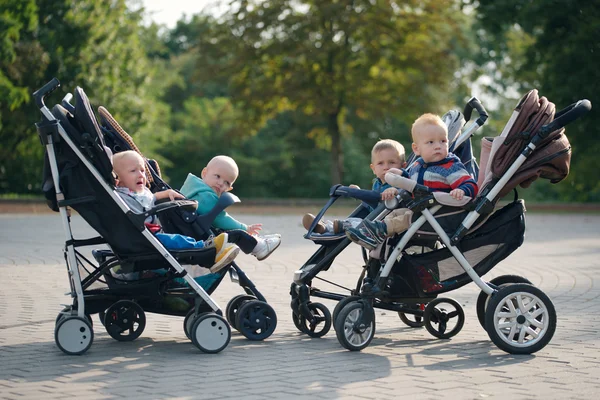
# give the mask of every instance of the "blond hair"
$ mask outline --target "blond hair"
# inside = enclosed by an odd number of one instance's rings
[[[432,125],[441,127],[447,134],[448,130],[447,131],[447,126],[442,119],[438,115],[430,113],[425,113],[417,118],[414,122],[411,129],[411,135],[414,143],[417,141],[415,136],[419,133],[418,129],[424,126]]]
[[[405,162],[405,150],[402,144],[394,140],[390,139],[380,139],[373,147],[371,153],[371,159],[373,160],[375,154],[376,154],[383,150],[388,150],[388,149],[397,151],[401,164]]]
[[[219,155],[214,157],[210,160],[206,166],[206,168],[209,168],[214,165],[221,164],[225,164],[232,168],[232,169],[235,173],[236,179],[239,174],[239,169],[234,159],[228,156],[223,155]]]
[[[127,159],[135,158],[143,163],[144,163],[144,159],[141,155],[136,152],[132,150],[128,150],[126,151],[118,152],[112,156],[113,167],[114,169],[115,164],[117,164]]]

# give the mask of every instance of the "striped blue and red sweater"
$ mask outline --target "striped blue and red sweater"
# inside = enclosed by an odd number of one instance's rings
[[[468,172],[458,157],[451,153],[444,159],[436,162],[427,163],[420,157],[407,169],[403,171],[403,176],[416,181],[420,184],[424,185],[435,191],[449,192],[455,189],[461,189],[465,192],[465,196],[475,197],[478,191],[478,187],[476,182]]]

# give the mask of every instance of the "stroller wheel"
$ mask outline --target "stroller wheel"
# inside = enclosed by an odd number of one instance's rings
[[[275,330],[277,323],[277,317],[275,311],[270,305],[265,302],[256,300],[251,300],[243,303],[235,315],[236,323],[236,328],[248,339],[258,341],[268,338]]]
[[[226,318],[229,323],[234,329],[239,330],[236,321],[236,314],[244,302],[251,300],[255,300],[256,297],[249,295],[237,295],[231,299],[228,303],[226,307],[225,314]]]
[[[195,318],[195,307],[193,306],[188,312],[185,317],[183,323],[184,332],[187,338],[191,340],[190,332]],[[212,310],[206,303],[202,303],[200,306],[198,315],[205,313],[212,312]]]
[[[374,337],[375,331],[375,313],[370,305],[359,301],[354,301],[347,304],[341,309],[335,322],[336,335],[341,345],[345,348],[352,351],[359,351],[368,346]],[[370,323],[364,323],[365,311],[370,312],[372,317]],[[365,307],[371,307],[371,310],[365,310]]]
[[[340,311],[348,304],[353,301],[355,301],[361,298],[360,296],[347,296],[339,301],[336,305],[332,314],[332,318],[334,330],[337,330],[335,322],[336,321]]]
[[[485,321],[489,338],[501,349],[512,354],[531,354],[544,348],[551,340],[556,328],[556,313],[552,302],[544,292],[534,286],[527,284],[518,283],[501,288],[492,295],[485,313]]]
[[[404,312],[398,312],[399,317],[402,322],[408,326],[414,328],[420,328],[424,326],[425,324],[423,319],[425,319],[422,317],[417,315],[402,313]]]
[[[104,319],[104,323],[106,330],[110,336],[119,341],[132,341],[139,337],[145,328],[146,320],[144,311],[137,303],[127,300],[120,300],[109,307],[106,311],[106,315]]]
[[[231,338],[231,330],[229,325],[223,317],[214,313],[204,313],[195,318],[192,326],[190,330],[190,334],[193,344],[205,353],[217,353],[223,350],[228,344]]]
[[[72,306],[65,306],[62,311],[58,313],[58,314],[55,321],[55,328],[62,319],[64,319],[69,316],[77,316],[77,312],[76,310],[72,310]],[[93,328],[93,321],[90,315],[86,313],[85,316],[89,323],[92,328]]]
[[[465,317],[463,309],[457,301],[449,298],[436,298],[427,304],[424,313],[424,324],[429,333],[438,338],[443,339],[448,339],[458,334],[464,325]]]
[[[296,314],[293,315],[295,325],[304,333],[308,334],[311,337],[317,338],[323,336],[328,333],[331,327],[332,323],[331,313],[326,306],[320,303],[310,303],[306,305],[311,313],[311,318],[310,322],[302,313],[297,314],[297,321],[296,318]]]
[[[493,279],[488,283],[501,287],[516,283],[523,283],[532,284],[527,278],[516,275],[502,275]],[[485,292],[481,291],[477,299],[476,306],[477,316],[481,325],[485,330],[485,314],[486,310],[490,297]]]
[[[98,317],[102,325],[104,326],[104,321],[106,314],[106,312],[104,311],[100,311],[98,315]]]
[[[93,329],[87,318],[81,318],[77,316],[65,316],[60,318],[55,329],[55,341],[60,350],[69,355],[79,355],[84,353],[91,347],[93,340]]]

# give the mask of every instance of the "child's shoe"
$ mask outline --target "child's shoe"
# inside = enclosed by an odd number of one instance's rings
[[[218,253],[221,249],[226,242],[227,244],[228,238],[228,234],[226,233],[222,233],[217,236],[216,237],[211,235],[209,238],[204,241],[204,247],[207,248],[215,247]]]
[[[384,242],[387,236],[387,228],[384,222],[364,220],[355,228],[348,228],[346,231],[346,236],[352,241],[369,250],[373,250],[380,244]]]
[[[278,248],[281,243],[281,235],[277,234],[267,235],[256,237],[257,244],[251,253],[253,255],[260,261],[265,259],[274,251]]]
[[[308,213],[304,215],[302,219],[302,223],[305,229],[309,230],[315,218],[315,216],[309,213]],[[326,233],[326,225],[321,221],[319,221],[314,230],[315,233],[323,234]]]
[[[219,271],[230,264],[235,258],[238,254],[240,250],[239,247],[233,244],[227,243],[217,254],[215,258],[215,263],[210,268],[211,273],[215,273]]]
[[[216,251],[215,263],[210,268],[211,273],[215,273],[219,271],[223,268],[231,263],[239,253],[239,247],[233,244],[227,242],[228,238],[227,233],[223,233],[213,238],[206,240],[205,243],[205,247],[215,247]]]
[[[344,222],[343,220],[334,220],[333,223],[333,232],[334,234],[338,234],[344,232],[345,229]]]

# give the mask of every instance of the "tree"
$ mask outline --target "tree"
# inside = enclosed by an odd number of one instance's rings
[[[0,151],[0,192],[29,192],[39,184],[41,174],[43,149],[39,143],[33,125],[41,116],[34,106],[31,94],[54,76],[59,78],[63,87],[49,99],[49,105],[59,102],[61,96],[79,86],[85,90],[94,106],[105,105],[119,121],[126,120],[124,124],[151,156],[153,146],[166,134],[156,122],[169,113],[168,108],[155,98],[161,93],[163,79],[168,73],[168,69],[159,69],[160,65],[148,59],[139,38],[146,33],[140,24],[144,9],[130,12],[125,0],[99,2],[92,0],[11,0],[2,2],[0,18],[0,37],[3,43],[0,55],[0,136],[2,144]]]
[[[257,132],[270,119],[285,110],[297,110],[314,121],[314,126],[308,134],[320,146],[331,150],[331,183],[343,182],[343,140],[354,131],[348,123],[349,112],[361,119],[374,120],[394,116],[408,122],[424,111],[440,112],[449,103],[447,94],[459,62],[455,54],[464,37],[461,25],[465,18],[456,1],[448,0],[405,1],[367,0],[342,1],[328,0],[292,2],[285,0],[262,1],[244,0],[231,2],[231,9],[208,34],[198,40],[198,58],[219,61],[212,63],[200,62],[197,77],[229,76],[229,95],[243,116],[241,129]]]
[[[531,2],[517,2],[506,0],[481,0],[474,2],[480,26],[481,63],[487,61],[496,74],[501,73],[503,80],[495,79],[501,92],[507,87],[521,93],[535,87],[539,89],[540,93],[556,104],[558,110],[580,99],[586,98],[598,105],[600,101],[600,71],[597,67],[600,63],[600,8],[597,0],[586,2],[574,2],[566,0],[543,0]],[[597,172],[600,168],[600,143],[594,134],[600,121],[600,113],[592,112],[565,128],[573,149],[570,174],[566,181],[552,190],[544,189],[549,196],[561,196],[563,200],[600,201],[600,182],[597,177]]]

